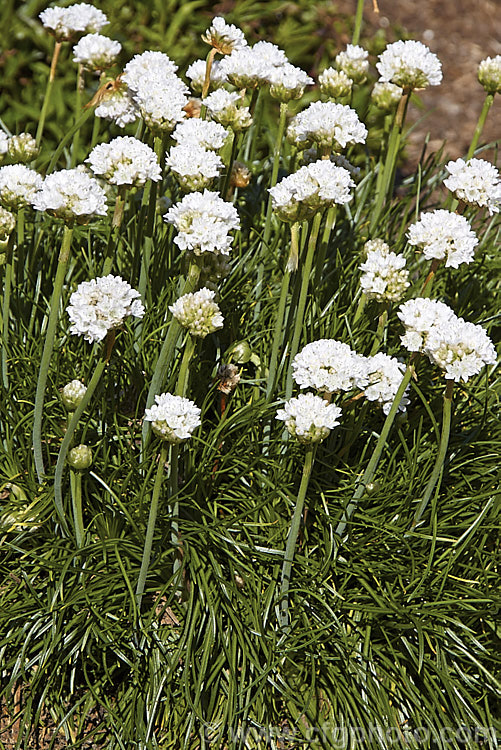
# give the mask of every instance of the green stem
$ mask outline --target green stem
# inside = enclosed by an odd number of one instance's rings
[[[180,325],[175,318],[172,318],[167,334],[165,338],[155,366],[148,393],[146,405],[147,408],[151,407],[155,399],[155,395],[159,395],[164,384],[168,368],[171,362],[181,329]],[[200,273],[200,269],[193,261],[190,266],[184,286],[180,296],[188,293],[194,291],[197,285]],[[142,438],[143,452],[146,448],[151,434],[151,423],[144,419],[142,431]]]
[[[57,325],[59,318],[59,308],[70,252],[73,229],[65,226],[58,262],[58,264],[50,305],[48,322],[45,337],[44,346],[39,371],[35,399],[33,433],[33,446],[35,465],[39,483],[41,482],[44,471],[44,467],[41,436],[44,398],[51,358],[54,346]]]
[[[362,315],[368,300],[366,294],[362,291],[352,322],[351,327],[352,325],[352,329],[356,323]]]
[[[411,526],[412,530],[418,524],[425,510],[442,472],[447,453],[450,433],[452,405],[452,400],[454,380],[447,380],[446,389],[444,394],[442,428],[439,451],[433,471],[428,483],[423,497],[415,513]]]
[[[230,188],[230,183],[231,175],[233,164],[236,158],[239,140],[239,134],[233,132],[233,136],[231,153],[229,162],[225,176],[222,190],[221,194],[225,200],[229,199],[228,193]]]
[[[167,460],[169,444],[165,442],[162,446],[158,459],[158,463],[150,508],[142,559],[140,571],[135,592],[137,607],[140,609],[145,586],[147,573],[151,557],[151,553],[161,488],[163,478],[165,470],[165,464]]]
[[[176,394],[185,398],[189,380],[189,366],[196,347],[196,339],[190,335],[188,335],[180,367],[176,389]]]
[[[410,95],[410,91],[404,91],[397,108],[388,142],[388,147],[383,169],[380,186],[376,185],[377,190],[375,200],[375,205],[370,224],[370,233],[372,234],[377,225],[383,209],[386,200],[390,198],[392,192],[395,172],[401,139],[403,125]]]
[[[10,311],[10,303],[13,273],[13,267],[14,259],[13,255],[14,235],[11,234],[7,243],[4,282],[2,313],[2,351],[1,356],[2,378],[3,386],[7,392],[9,384],[8,373],[8,349],[9,333]]]
[[[301,482],[291,523],[288,534],[281,576],[281,581],[279,605],[279,612],[278,616],[280,628],[287,634],[290,630],[289,607],[289,591],[294,554],[302,516],[303,514],[304,503],[308,487],[314,461],[315,449],[315,444],[311,444],[306,447],[305,458],[303,469]]]
[[[309,283],[320,226],[322,219],[322,212],[318,212],[314,217],[310,234],[306,259],[301,277],[301,285],[298,303],[295,318],[295,323],[292,341],[290,349],[289,369],[286,386],[286,399],[290,398],[292,394],[292,362],[298,351],[302,331],[304,314],[306,306]]]
[[[267,251],[271,232],[272,208],[272,199],[270,194],[268,200],[262,241],[258,256],[260,259],[256,281],[255,294],[257,300],[254,311],[254,322],[258,319],[260,314],[262,291],[262,287],[264,275],[264,255]],[[270,183],[270,187],[274,187],[277,182],[283,138],[285,130],[288,107],[288,104],[282,102],[280,105],[280,112],[278,128],[274,149],[273,163]]]
[[[50,71],[41,112],[36,133],[36,145],[39,146],[42,138],[44,127],[53,87],[58,60],[62,42],[56,41],[54,48],[51,62]]]
[[[57,512],[64,527],[67,528],[62,496],[62,478],[67,454],[72,442],[81,416],[92,398],[103,373],[108,363],[108,353],[109,346],[106,344],[105,353],[97,365],[84,395],[76,410],[72,414],[62,441],[57,459],[54,480],[55,504]]]
[[[179,530],[179,503],[176,499],[172,504],[172,508],[170,516],[171,520],[171,542],[175,551],[175,555],[173,567],[174,578],[176,587],[179,589],[178,573],[181,567],[182,551],[182,545]],[[179,445],[175,444],[171,448],[171,452],[170,469],[168,485],[168,493],[169,499],[177,496],[178,488]]]
[[[278,364],[279,349],[283,343],[283,326],[289,288],[291,271],[296,270],[298,261],[299,245],[299,222],[296,222],[291,225],[291,249],[285,272],[282,279],[280,298],[274,330],[272,349],[270,361],[266,395],[266,399],[269,403],[273,395]]]
[[[121,242],[121,234],[120,230],[122,225],[125,207],[127,186],[121,185],[118,189],[108,240],[104,261],[102,275],[105,276],[111,273],[113,262],[117,255]]]
[[[143,198],[143,207],[147,205],[147,213],[146,224],[144,232],[144,238],[143,249],[141,253],[141,267],[139,284],[138,289],[141,299],[146,301],[146,297],[150,266],[151,254],[153,246],[153,238],[155,226],[157,197],[158,184],[150,180],[145,187]],[[155,137],[154,149],[161,165],[163,162],[163,157],[165,150],[165,142],[163,138]],[[138,335],[141,331],[142,325],[138,325]]]
[[[425,280],[421,289],[420,296],[423,297],[429,297],[431,292],[432,283],[439,265],[440,267],[441,260],[437,259],[433,259],[431,263],[429,272]]]
[[[388,318],[388,310],[386,306],[379,316],[378,320],[378,324],[374,340],[369,356],[375,355],[378,351],[381,343],[383,339],[385,329]]]
[[[78,548],[82,548],[85,534],[84,529],[82,506],[81,472],[70,468],[70,483],[72,502],[72,509],[74,522],[75,534]]]
[[[352,498],[335,530],[335,535],[341,537],[350,519],[358,504],[358,500],[362,497],[365,492],[367,484],[371,481],[375,473],[393,423],[398,411],[399,406],[405,391],[415,371],[415,365],[412,357],[403,376],[402,381],[396,394],[371,457],[363,475],[358,482]]]
[[[76,91],[75,96],[75,123],[80,119],[82,107],[82,95],[84,84],[84,75],[83,66],[80,62],[78,66]],[[78,129],[74,132],[71,153],[71,159],[70,166],[74,169],[77,160],[80,138],[80,129]]]
[[[53,154],[46,172],[46,174],[50,174],[54,169],[62,152],[73,136],[84,124],[94,112],[93,107],[85,110],[81,117],[79,119],[73,126],[64,136],[57,147]]]
[[[466,158],[467,161],[473,157],[476,148],[484,126],[488,114],[494,100],[494,94],[487,94],[483,106],[482,110],[477,123],[473,138],[468,151]]]
[[[361,28],[363,17],[364,0],[357,0],[357,5],[356,12],[355,16],[354,29],[352,37],[352,44],[357,45],[359,41]]]
[[[331,234],[334,228],[336,220],[337,209],[337,205],[331,205],[328,210],[318,253],[317,253],[315,266],[316,266],[314,282],[316,288],[320,285],[324,271],[324,266]]]
[[[90,152],[94,148],[97,143],[100,128],[101,118],[95,116],[93,123],[91,139]]]

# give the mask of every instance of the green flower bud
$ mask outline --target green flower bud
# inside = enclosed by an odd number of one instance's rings
[[[38,155],[39,151],[35,139],[28,133],[24,132],[16,136],[12,136],[9,140],[8,145],[8,152],[12,160],[17,162],[26,163],[31,161]]]
[[[80,471],[87,469],[92,465],[92,450],[87,446],[82,444],[70,450],[67,460],[70,466],[74,469]]]
[[[478,69],[478,79],[480,83],[484,88],[488,94],[493,94],[501,92],[501,55],[499,55],[494,58],[487,57],[486,59],[480,62]]]
[[[248,362],[251,358],[252,354],[252,350],[250,346],[247,341],[244,340],[237,342],[226,351],[225,355],[225,359],[241,364]]]
[[[2,207],[0,207],[0,241],[4,241],[7,240],[14,229],[16,225],[16,219],[13,213],[8,211]]]
[[[387,113],[394,111],[397,107],[402,95],[403,91],[401,87],[389,82],[377,82],[374,86],[371,95],[372,101],[376,107]]]
[[[73,380],[62,389],[61,395],[64,406],[70,412],[74,412],[80,404],[86,392],[87,388],[78,380]]]

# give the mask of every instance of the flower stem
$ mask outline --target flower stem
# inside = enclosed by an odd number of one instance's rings
[[[396,111],[388,142],[388,146],[380,185],[376,185],[377,189],[375,200],[375,207],[371,218],[370,229],[371,235],[374,231],[379,221],[386,200],[390,198],[392,193],[396,166],[401,139],[403,125],[410,95],[410,91],[404,90]]]
[[[112,219],[104,261],[102,275],[105,276],[110,273],[120,245],[121,237],[120,229],[123,221],[126,198],[127,186],[121,185],[118,189],[116,197],[114,211]]]
[[[487,94],[477,123],[473,138],[468,151],[466,158],[467,161],[473,157],[476,148],[484,126],[488,114],[494,100],[494,94]]]
[[[1,358],[2,380],[3,385],[6,391],[8,390],[9,381],[8,376],[8,349],[9,331],[10,309],[10,302],[13,274],[13,270],[14,256],[13,258],[14,235],[11,234],[7,243],[6,254],[4,281],[2,312],[2,349]]]
[[[169,444],[165,442],[162,446],[158,459],[158,463],[150,508],[145,540],[140,571],[135,592],[137,607],[140,609],[145,586],[146,578],[151,556],[152,545],[162,482],[165,469],[165,464],[167,460]]]
[[[355,17],[354,29],[352,37],[352,45],[357,45],[359,41],[361,28],[363,17],[364,0],[357,0],[357,5]]]
[[[441,260],[436,258],[432,260],[428,274],[425,280],[421,289],[420,296],[425,297],[429,297],[431,292],[431,286],[437,270],[440,266]]]
[[[306,449],[301,482],[298,493],[295,507],[287,539],[286,547],[282,569],[281,580],[278,617],[280,628],[286,633],[290,632],[289,602],[289,591],[292,567],[293,563],[296,544],[303,512],[304,504],[313,466],[315,453],[315,444],[309,444]]]
[[[239,140],[239,134],[233,132],[231,153],[224,180],[223,188],[221,194],[225,200],[229,200],[230,196],[229,192],[230,188],[230,182],[232,169],[234,161],[235,161],[238,148]]]
[[[85,534],[84,528],[82,506],[82,495],[81,482],[82,484],[81,472],[70,468],[70,483],[72,502],[72,508],[74,524],[75,534],[78,548],[82,548]]]
[[[176,395],[185,397],[187,392],[189,377],[189,366],[194,353],[195,352],[196,342],[195,338],[188,334],[178,376],[176,391]]]
[[[439,451],[433,471],[428,483],[423,497],[416,511],[411,525],[411,529],[415,528],[419,522],[425,510],[435,488],[440,479],[446,457],[448,446],[450,433],[453,389],[454,385],[454,380],[447,380],[446,389],[444,394],[442,428]]]
[[[364,473],[358,482],[354,493],[350,502],[346,508],[342,517],[335,530],[335,535],[341,537],[350,519],[358,504],[358,500],[362,497],[365,492],[367,484],[371,481],[375,473],[389,434],[395,418],[397,414],[400,403],[406,389],[415,371],[415,365],[412,357],[404,374],[404,375],[401,383],[393,401],[390,411],[387,416],[374,450]]]
[[[58,262],[57,272],[53,287],[43,351],[39,371],[35,399],[33,433],[33,446],[35,465],[39,483],[41,482],[44,471],[44,466],[42,450],[42,440],[41,436],[44,398],[51,358],[54,346],[57,325],[59,318],[59,308],[69,257],[73,232],[72,228],[65,226]]]
[[[106,343],[105,351],[95,369],[86,391],[81,400],[78,406],[71,416],[64,436],[61,444],[56,464],[54,480],[55,504],[56,510],[64,527],[67,528],[62,496],[62,478],[67,454],[73,440],[80,418],[87,406],[90,402],[99,383],[102,375],[108,363],[109,358],[108,353],[109,348]]]
[[[286,399],[290,399],[292,392],[292,369],[291,364],[298,351],[302,331],[304,314],[306,306],[310,276],[322,217],[322,212],[318,212],[314,217],[310,233],[306,260],[302,272],[300,293],[295,318],[295,323],[292,341],[290,349],[289,369],[286,386]]]
[[[299,247],[299,222],[296,222],[291,225],[291,249],[285,272],[282,279],[280,298],[274,330],[272,349],[270,361],[266,395],[266,401],[270,401],[274,392],[280,346],[283,344],[283,327],[289,287],[291,271],[297,269]]]
[[[153,238],[155,227],[157,196],[158,184],[150,180],[145,187],[143,195],[143,207],[147,207],[147,213],[146,224],[144,230],[144,238],[143,247],[141,253],[141,267],[139,284],[138,289],[141,299],[147,300],[148,276],[150,268],[151,253],[153,246]],[[165,140],[155,136],[154,149],[161,165],[165,151]],[[141,323],[137,328],[138,336],[142,329]]]
[[[324,228],[320,244],[315,263],[316,267],[314,281],[315,287],[320,286],[324,271],[324,266],[330,239],[333,230],[336,222],[337,206],[332,204],[328,209]]]
[[[84,86],[84,74],[83,65],[79,62],[77,76],[77,81],[75,97],[75,122],[78,122],[81,115],[82,105],[82,94]],[[70,166],[73,168],[77,162],[80,137],[80,129],[78,129],[74,132],[71,153],[71,161]]]
[[[36,145],[39,146],[42,138],[46,118],[52,92],[59,55],[61,48],[62,42],[56,41],[54,48],[51,62],[50,71],[41,112],[36,133]]]
[[[255,291],[256,301],[254,312],[254,322],[259,318],[261,305],[262,287],[264,275],[264,262],[263,258],[264,254],[267,250],[271,232],[272,206],[272,199],[270,194],[268,200],[262,241],[259,252],[260,262],[257,274]],[[278,129],[274,149],[272,172],[270,183],[270,187],[274,187],[277,182],[282,144],[286,123],[288,104],[281,102]]]
[[[377,328],[374,339],[369,356],[375,355],[378,351],[380,346],[383,339],[385,329],[388,318],[388,307],[386,306],[379,316]]]

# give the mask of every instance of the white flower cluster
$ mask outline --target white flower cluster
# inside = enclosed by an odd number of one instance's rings
[[[104,340],[109,330],[120,328],[126,317],[132,316],[141,318],[144,314],[144,307],[139,298],[139,293],[119,276],[110,275],[79,284],[75,292],[71,294],[67,311],[72,325],[70,329],[71,334],[81,335],[89,342]]]
[[[83,36],[73,48],[73,61],[81,65],[86,69],[93,71],[102,71],[112,66],[120,53],[122,46],[119,42],[97,33]]]
[[[282,221],[293,222],[308,219],[317,212],[335,204],[344,204],[351,200],[350,189],[355,186],[350,174],[345,168],[336,166],[329,160],[319,160],[311,164],[303,166],[296,172],[286,177],[269,190],[272,200],[272,206],[277,215]]]
[[[199,59],[192,62],[186,71],[186,76],[191,82],[191,89],[196,93],[201,93],[205,82],[206,66],[206,59]],[[210,74],[210,83],[212,88],[218,88],[224,85],[226,81],[226,76],[221,70],[222,61],[213,60]]]
[[[94,113],[96,117],[110,120],[114,122],[118,127],[123,128],[127,125],[136,121],[140,115],[140,111],[136,105],[126,84],[114,87],[112,91],[107,92],[95,109]]]
[[[463,216],[441,209],[428,213],[422,214],[420,220],[409,227],[407,236],[409,244],[422,248],[424,257],[428,260],[432,259],[445,260],[445,266],[456,268],[463,263],[469,263],[473,260],[475,247],[479,242],[469,223]]]
[[[405,365],[394,358],[380,352],[373,356],[363,358],[364,371],[363,378],[359,385],[368,401],[375,402],[381,406],[384,413],[388,414],[402,381],[405,371]],[[407,395],[409,389],[406,389],[398,407],[398,411],[405,411],[410,401]]]
[[[166,164],[174,174],[181,188],[185,191],[198,191],[210,186],[214,179],[219,176],[224,165],[223,161],[219,155],[193,142],[187,142],[172,147],[165,161]]]
[[[162,439],[173,444],[179,444],[189,439],[195,430],[201,423],[201,411],[194,402],[186,398],[167,393],[155,396],[155,404],[145,410],[144,420],[152,422],[152,431]]]
[[[11,212],[0,206],[0,242],[5,242],[9,237],[16,225],[16,217]]]
[[[436,364],[445,371],[445,377],[454,381],[467,380],[472,376],[479,373],[485,364],[494,364],[496,360],[496,352],[493,344],[482,326],[469,323],[460,318],[446,305],[438,301],[425,298],[417,298],[401,305],[398,315],[405,327],[406,333],[400,338],[405,347],[411,351],[421,351],[426,354],[432,363]]]
[[[460,159],[447,163],[446,168],[450,176],[444,180],[444,184],[455,196],[459,200],[478,206],[479,208],[486,207],[491,215],[498,212],[501,201],[501,182],[500,175],[496,167],[485,160],[473,158],[467,161]]]
[[[172,138],[180,145],[191,147],[194,145],[213,151],[217,151],[221,149],[229,139],[229,132],[221,125],[217,122],[195,118],[190,118],[178,124],[172,134]]]
[[[331,148],[337,151],[355,143],[364,143],[367,136],[367,129],[360,121],[356,112],[348,106],[332,102],[313,102],[304,110],[295,116],[288,127],[287,134],[288,140],[301,149],[306,148],[312,145],[316,145],[321,148]]]
[[[36,194],[32,202],[35,209],[39,211],[46,211],[68,223],[86,223],[93,218],[107,213],[106,196],[105,192],[96,179],[78,169],[68,169],[49,174],[44,180],[40,189]]]
[[[202,103],[206,108],[211,118],[226,127],[230,127],[233,131],[238,132],[249,127],[252,122],[252,118],[249,108],[241,106],[241,96],[236,92],[230,92],[225,89],[218,89],[205,98]]]
[[[376,82],[371,93],[371,99],[375,106],[387,113],[395,110],[402,97],[403,91],[401,87],[389,82]]]
[[[111,184],[139,187],[145,184],[148,179],[156,182],[161,179],[161,169],[155,152],[146,144],[131,136],[119,136],[108,143],[98,144],[91,152],[86,160],[89,164],[93,173],[105,179]]]
[[[289,63],[285,63],[284,65],[275,67],[270,72],[269,79],[271,96],[282,102],[287,102],[292,100],[301,98],[304,92],[306,86],[314,83],[313,79],[309,76],[301,69]]]
[[[168,222],[174,224],[180,234],[173,240],[180,249],[192,251],[196,255],[201,255],[209,252],[228,256],[233,240],[229,232],[240,228],[240,224],[237,211],[232,203],[224,201],[217,193],[206,190],[202,193],[197,192],[186,195],[181,201],[169,209],[164,218]]]
[[[10,157],[13,161],[25,163],[32,161],[38,154],[39,150],[34,137],[25,131],[17,135],[14,135],[8,139],[7,149]]]
[[[484,88],[488,94],[493,94],[501,92],[501,55],[497,55],[495,58],[488,57],[480,62],[477,73],[479,82]]]
[[[374,299],[380,302],[389,301],[394,302],[400,300],[410,284],[408,280],[409,273],[405,268],[406,262],[403,255],[391,252],[389,246],[382,241],[368,241],[365,246],[366,260],[358,267],[362,272],[360,282],[363,293],[370,299]]]
[[[321,92],[324,96],[335,99],[339,99],[350,95],[353,87],[353,80],[346,75],[346,73],[333,67],[330,67],[323,70],[323,72],[319,75],[318,80]]]
[[[228,24],[222,17],[218,16],[213,19],[212,24],[208,30],[202,36],[202,40],[212,46],[220,53],[224,55],[228,55],[235,50],[241,49],[247,45],[245,38],[242,31],[232,24]]]
[[[62,41],[70,39],[78,34],[85,34],[99,32],[103,26],[107,24],[108,20],[105,13],[91,5],[86,3],[78,3],[65,8],[61,7],[48,8],[40,13],[39,17],[43,25],[58,41]]]
[[[321,339],[308,344],[297,354],[292,363],[294,381],[302,388],[312,388],[322,393],[333,393],[348,391],[357,386],[364,378],[363,359],[346,344],[333,339]]]
[[[180,325],[188,329],[192,337],[203,338],[224,326],[224,319],[218,305],[214,300],[216,292],[204,287],[193,293],[186,294],[179,298],[169,309]]]
[[[230,83],[239,89],[252,88],[270,83],[276,71],[288,65],[288,61],[284,52],[271,42],[261,41],[250,47],[246,47],[236,50],[221,61],[219,70],[223,80]]]
[[[375,65],[383,82],[391,82],[405,89],[421,89],[431,85],[439,85],[442,80],[441,64],[437,56],[429,50],[427,46],[418,41],[409,40],[405,41],[400,40],[387,47],[379,57],[379,62]]]
[[[186,115],[184,108],[188,102],[188,88],[176,74],[177,66],[166,54],[156,51],[148,51],[136,56],[125,66],[122,79],[127,85],[145,123],[154,133],[161,133],[170,132]]]
[[[362,83],[366,80],[369,69],[368,53],[362,46],[348,44],[345,51],[338,53],[335,59],[336,67],[355,83]]]
[[[307,392],[291,399],[284,404],[284,408],[277,411],[276,418],[284,422],[288,432],[302,443],[307,444],[320,442],[326,438],[332,429],[338,425],[341,414],[341,409],[333,404],[328,403],[321,397]]]
[[[28,206],[32,203],[35,196],[40,189],[43,181],[41,176],[34,170],[22,165],[17,164],[0,167],[0,202],[9,209],[16,209]]]

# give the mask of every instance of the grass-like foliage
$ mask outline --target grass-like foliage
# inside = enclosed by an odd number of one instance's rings
[[[499,330],[499,206],[477,204],[443,186],[448,173],[441,153],[424,151],[414,171],[397,169],[405,152],[405,115],[418,84],[405,80],[393,107],[378,108],[372,93],[384,38],[363,39],[371,66],[337,102],[348,107],[369,132],[342,145],[309,140],[317,152],[309,157],[285,134],[295,115],[314,102],[329,101],[317,78],[343,48],[341,35],[358,43],[361,17],[341,18],[330,3],[237,2],[215,9],[242,29],[250,46],[263,39],[276,44],[315,80],[290,100],[265,83],[254,89],[224,84],[253,119],[248,128],[229,125],[219,175],[203,184],[237,210],[240,229],[232,229],[230,255],[190,253],[176,245],[181,231],[162,217],[192,191],[164,161],[173,148],[172,128],[151,128],[144,113],[123,128],[95,115],[96,106],[127,87],[119,75],[134,54],[159,49],[178,64],[177,81],[196,57],[219,63],[224,56],[200,39],[215,15],[211,3],[137,0],[131,4],[100,2],[111,23],[103,32],[123,45],[115,65],[100,78],[71,61],[78,35],[56,42],[38,20],[42,4],[5,2],[0,11],[3,38],[0,119],[6,145],[0,172],[0,200],[4,167],[24,162],[44,178],[86,163],[93,148],[127,134],[150,147],[161,175],[123,188],[102,179],[107,211],[58,218],[58,209],[6,204],[15,221],[2,244],[2,398],[0,402],[0,748],[209,748],[364,747],[495,748],[500,731],[498,583],[500,379],[492,356],[470,373],[447,370],[472,352],[473,344],[447,339],[458,320],[442,322],[442,349],[419,343],[408,352],[400,305],[416,298],[444,302],[456,316],[483,328],[494,341]],[[383,407],[355,377],[361,360],[353,359],[350,386],[317,389],[324,401],[310,408],[339,410],[338,425],[320,435],[322,418],[302,413],[308,427],[275,418],[302,389],[293,378],[292,360],[308,344],[324,339],[341,342],[366,359],[381,351],[403,363]],[[113,274],[140,293],[145,315],[129,315],[90,342],[71,330],[67,309],[79,284]],[[351,182],[349,199],[303,204],[289,220],[267,190],[314,161],[326,167],[333,153]],[[473,256],[452,264],[409,241],[409,227],[438,208],[463,219],[477,240]],[[408,282],[393,299],[360,286],[370,240],[385,241],[388,251],[404,257]],[[200,409],[200,425],[174,443],[161,438],[144,413],[163,392],[190,399]],[[225,319],[206,337],[191,336],[169,310],[179,297],[206,286]],[[88,387],[83,402],[65,407],[61,389],[75,379]],[[490,90],[468,156],[482,158],[481,129],[495,92]],[[38,151],[27,157],[11,138],[24,131],[38,136]],[[203,216],[202,235],[212,236],[211,216]],[[406,383],[407,408],[397,412]],[[200,118],[216,117],[204,103]]]

